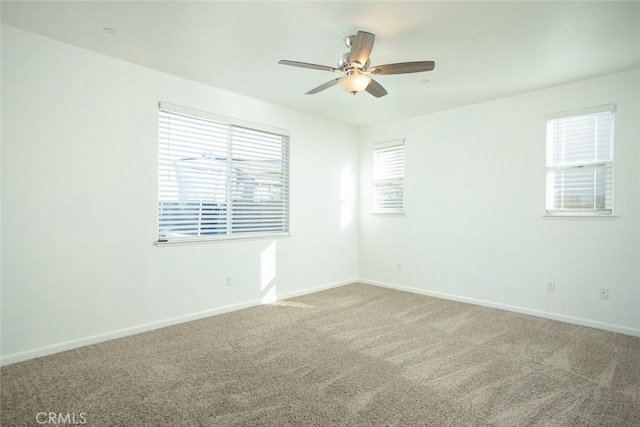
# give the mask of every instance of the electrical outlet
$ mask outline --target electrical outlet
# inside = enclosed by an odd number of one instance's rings
[[[402,263],[398,262],[397,261],[396,266],[397,271],[401,271],[402,269]]]
[[[226,276],[226,285],[227,287],[231,287],[232,285],[232,277],[230,276]]]
[[[555,290],[555,281],[551,280],[549,280],[548,282],[547,280],[546,289],[547,291],[554,292]]]
[[[600,288],[599,293],[599,298],[607,300],[609,297],[609,289],[607,288]]]

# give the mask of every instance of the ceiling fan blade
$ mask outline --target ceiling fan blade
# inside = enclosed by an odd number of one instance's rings
[[[277,63],[284,65],[295,66],[304,68],[335,72],[341,72],[340,69],[334,67],[321,65],[302,62],[286,60],[281,60]]]
[[[366,89],[366,91],[377,98],[387,95],[388,92],[376,81],[372,79],[371,80],[369,84]]]
[[[342,77],[340,77],[325,83],[305,93],[308,95],[311,94],[314,94],[329,88],[337,84],[338,82]]]
[[[371,53],[374,44],[375,38],[374,34],[362,31],[358,31],[352,43],[349,58],[349,62],[358,62],[362,65],[365,65]]]
[[[400,74],[420,72],[433,70],[436,64],[432,61],[418,61],[414,62],[408,62],[391,64],[381,65],[370,67],[368,71],[373,74],[379,75],[392,74]]]

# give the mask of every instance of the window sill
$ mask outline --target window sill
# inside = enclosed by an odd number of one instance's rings
[[[379,216],[405,216],[405,213],[403,212],[372,212],[372,215]]]
[[[291,237],[292,233],[279,233],[277,234],[266,234],[246,236],[241,236],[235,235],[193,239],[173,239],[166,241],[157,241],[153,243],[158,247],[189,245],[208,244],[214,243],[246,241],[255,240],[278,239]]]
[[[548,220],[548,219],[553,220],[615,220],[620,217],[617,215],[600,215],[594,214],[596,215],[578,214],[552,214],[554,215],[547,214],[542,215],[543,219]]]

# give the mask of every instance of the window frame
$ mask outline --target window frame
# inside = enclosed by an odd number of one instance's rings
[[[159,246],[182,244],[196,244],[228,241],[262,239],[270,239],[290,236],[290,134],[288,130],[227,117],[164,102],[158,102],[158,153],[157,157],[158,163],[157,179],[156,226],[157,238],[155,244]],[[194,236],[182,236],[178,237],[162,236],[162,228],[161,213],[163,209],[161,194],[161,186],[166,183],[161,176],[163,166],[161,141],[163,136],[161,122],[163,113],[179,115],[206,122],[213,122],[217,125],[228,128],[229,135],[233,134],[233,129],[262,133],[282,137],[281,156],[282,190],[280,217],[282,222],[282,229],[277,231],[269,231],[247,232],[233,231],[234,219],[233,214],[226,213],[225,226],[226,232],[219,231],[212,234],[200,234],[202,225],[198,226],[198,234]],[[233,166],[228,166],[226,170],[226,195],[225,204],[227,210],[233,210],[234,201],[230,201],[229,197],[228,182],[236,178]],[[227,164],[233,164],[231,138],[229,144],[226,148]],[[179,185],[176,180],[175,186]]]
[[[404,139],[392,140],[373,144],[373,150],[372,185],[373,192],[372,203],[372,214],[377,215],[395,215],[400,216],[405,215],[404,193],[405,189],[404,183],[406,160],[406,148]],[[392,178],[379,178],[380,168],[379,164],[380,158],[379,153],[391,151],[401,147],[402,153],[402,162],[400,166],[401,176]],[[385,208],[379,205],[380,195],[380,190],[385,187],[395,187],[399,190],[400,196],[391,203],[399,204],[399,207],[391,208]]]
[[[610,219],[615,218],[614,211],[614,157],[615,135],[615,122],[616,104],[607,104],[594,107],[548,114],[546,118],[546,151],[545,214],[546,218],[561,218]],[[607,135],[610,139],[609,143],[609,158],[602,160],[579,160],[563,163],[553,163],[554,137],[553,127],[557,121],[582,117],[596,117],[604,113],[611,114],[609,125],[611,129]],[[604,208],[597,208],[597,197],[594,193],[593,208],[555,208],[554,203],[557,188],[554,182],[556,172],[577,169],[592,170],[597,173],[597,167],[603,167],[605,191]],[[594,155],[599,140],[598,135],[594,135]],[[594,192],[597,185],[594,181]]]

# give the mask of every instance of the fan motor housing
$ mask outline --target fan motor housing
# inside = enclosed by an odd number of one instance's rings
[[[360,68],[361,70],[365,70],[369,67],[370,63],[370,59],[367,59],[366,64],[360,64],[357,62],[353,63],[349,62],[350,52],[347,52],[340,57],[337,64],[338,68],[344,71],[355,68]]]

